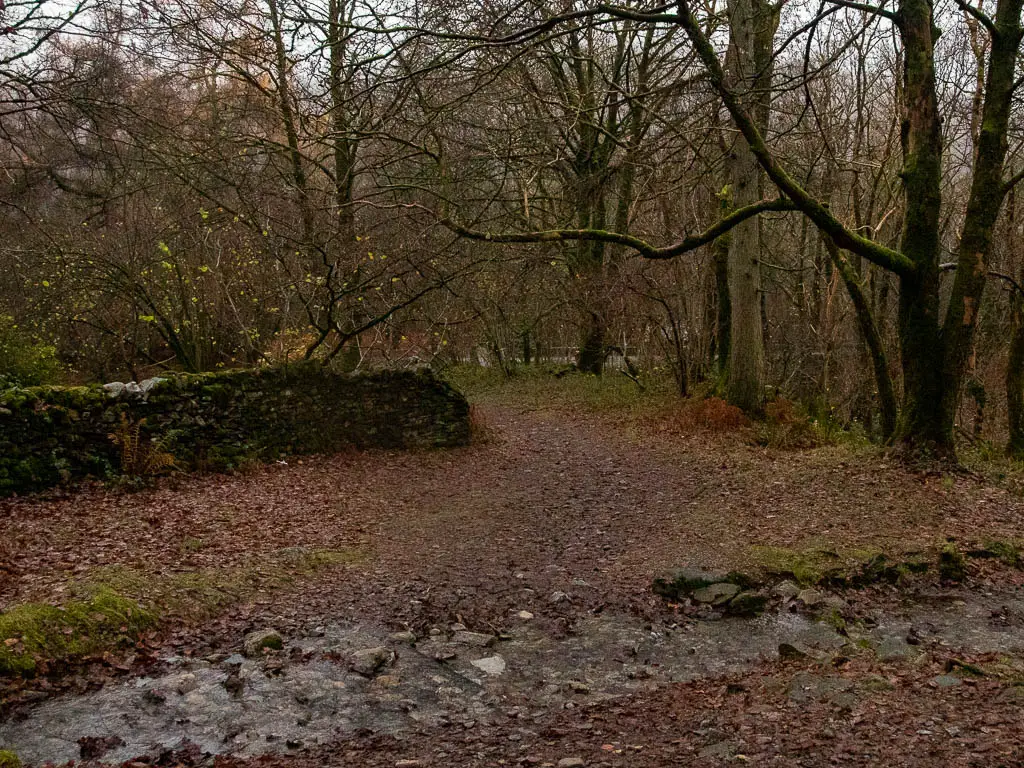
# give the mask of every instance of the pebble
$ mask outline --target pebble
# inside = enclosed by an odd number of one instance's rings
[[[393,663],[395,659],[395,652],[382,646],[357,651],[352,654],[351,661],[351,667],[354,672],[367,677],[372,676],[383,667]]]
[[[276,650],[283,650],[283,639],[280,633],[273,629],[269,628],[252,632],[245,636],[243,643],[243,652],[245,656],[252,657],[260,655],[265,649]]]
[[[506,663],[503,657],[499,655],[494,655],[469,662],[471,665],[491,676],[498,676],[504,673],[506,669]]]
[[[456,631],[451,640],[453,643],[473,646],[476,647],[488,647],[496,642],[496,636],[480,633],[464,631]]]
[[[822,605],[825,599],[824,595],[816,589],[808,588],[802,590],[797,594],[796,599],[801,602],[807,607],[812,608]]]
[[[575,756],[577,757],[568,757],[560,759],[557,764],[558,768],[584,768],[585,762],[581,757]]]

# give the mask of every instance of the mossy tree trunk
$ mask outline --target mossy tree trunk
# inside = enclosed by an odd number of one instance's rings
[[[763,412],[765,392],[765,357],[761,304],[760,225],[755,216],[733,228],[728,239],[727,274],[730,312],[726,382],[727,400],[749,414],[758,414]],[[730,39],[726,60],[729,82],[743,105],[753,116],[758,129],[762,135],[767,131],[770,108],[772,42],[778,19],[775,9],[763,0],[728,0]],[[758,160],[744,136],[738,136],[731,147],[728,163],[732,207],[740,208],[757,203],[762,197],[762,175]]]
[[[1005,378],[1008,416],[1009,436],[1007,447],[1007,454],[1016,459],[1024,459],[1024,296],[1015,291],[1012,298],[1012,325],[1013,329]]]
[[[728,278],[729,272],[728,263],[730,248],[730,234],[726,233],[714,241],[713,248],[713,262],[715,281],[716,315],[715,335],[717,359],[717,371],[720,381],[724,382],[727,377],[728,364],[731,347],[731,316],[732,312]],[[727,185],[720,194],[720,212],[722,217],[728,214],[731,208],[731,192]]]

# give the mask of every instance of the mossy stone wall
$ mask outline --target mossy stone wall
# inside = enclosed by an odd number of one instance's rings
[[[144,418],[144,437],[157,438],[182,468],[231,469],[243,461],[276,459],[284,455],[331,452],[350,447],[407,448],[459,446],[469,442],[469,408],[464,396],[428,372],[388,371],[350,375],[336,373],[314,362],[281,367],[187,375],[168,375],[145,393],[119,387],[112,391],[99,385],[78,387],[37,387],[0,391],[0,495],[36,490],[89,477],[106,479],[120,474],[120,452],[109,436],[126,418],[132,423]]]

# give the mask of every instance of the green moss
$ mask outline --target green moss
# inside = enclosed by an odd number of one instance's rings
[[[151,573],[122,566],[114,566],[97,569],[90,574],[89,581],[74,587],[78,591],[92,591],[99,585],[156,606],[163,617],[179,621],[200,620],[215,615],[224,608],[252,598],[257,595],[277,590],[337,565],[362,563],[368,555],[360,550],[331,550],[294,547],[259,556],[242,565],[230,568],[208,568],[168,575]]]
[[[943,546],[939,553],[938,566],[940,578],[946,581],[961,582],[967,578],[966,566],[966,560],[964,556],[959,550],[955,543],[949,542]]]
[[[108,588],[98,588],[86,599],[72,601],[62,607],[43,604],[25,604],[17,606],[0,615],[0,675],[21,676],[30,675],[36,671],[38,661],[65,661],[110,649],[135,641],[142,631],[156,624],[156,616],[139,605]]]
[[[8,750],[0,749],[0,768],[21,768],[22,764],[18,756],[15,752]]]
[[[820,618],[822,622],[837,632],[844,633],[847,631],[847,622],[838,609],[833,608]]]
[[[876,550],[863,549],[837,552],[829,550],[813,549],[799,551],[773,547],[754,547],[753,558],[768,576],[790,579],[803,586],[859,587],[882,582],[896,583],[911,575],[927,571],[931,564],[927,557],[920,553],[890,556]]]
[[[797,551],[783,548],[759,546],[753,548],[753,556],[756,563],[768,575],[791,579],[801,586],[811,586],[823,583],[844,573],[844,569],[837,554],[828,551],[818,550]]]
[[[994,558],[1006,565],[1016,568],[1024,567],[1024,556],[1022,556],[1021,547],[1019,543],[1015,541],[988,540],[978,549],[968,551],[966,556],[978,558]]]

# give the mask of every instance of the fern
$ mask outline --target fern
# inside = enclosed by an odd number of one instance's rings
[[[173,455],[167,448],[169,436],[161,436],[148,441],[143,439],[142,429],[146,418],[133,422],[122,412],[120,426],[107,436],[120,450],[121,474],[130,477],[149,477],[178,469]]]

